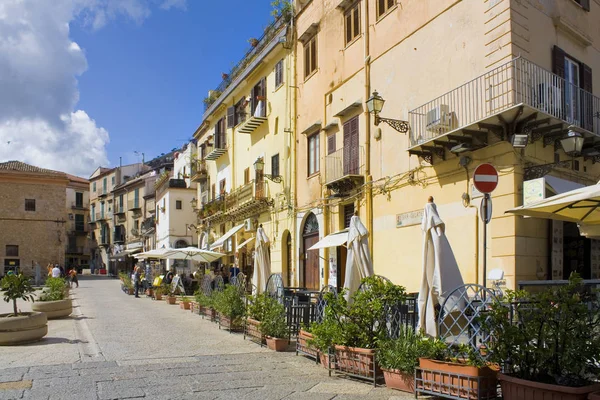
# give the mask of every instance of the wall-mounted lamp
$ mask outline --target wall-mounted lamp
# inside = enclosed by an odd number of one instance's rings
[[[196,198],[193,198],[190,202],[191,205],[193,210],[196,210],[198,205],[198,202]]]
[[[584,142],[584,138],[582,134],[578,132],[573,130],[569,130],[566,136],[560,139],[561,146],[562,146],[565,153],[572,156],[580,154],[582,150]]]
[[[377,127],[383,121],[396,130],[401,133],[407,133],[409,129],[409,125],[407,121],[393,119],[380,117],[379,115],[383,108],[385,101],[378,93],[377,91],[374,91],[372,95],[366,102],[367,108],[370,113],[374,115],[374,123]]]
[[[529,142],[529,138],[528,134],[514,134],[511,139],[511,143],[514,148],[525,148]]]
[[[260,157],[253,163],[255,171],[263,171],[265,163],[262,157]],[[263,174],[264,177],[276,183],[281,183],[282,181],[282,176],[278,175],[274,176],[275,175]]]

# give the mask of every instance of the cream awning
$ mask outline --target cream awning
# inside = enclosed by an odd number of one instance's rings
[[[227,232],[211,245],[210,249],[212,250],[219,247],[223,246],[224,243],[236,233],[244,227],[244,223],[234,227]]]
[[[314,245],[307,250],[318,250],[324,248],[335,247],[340,246],[346,244],[348,237],[348,229],[344,229],[344,230],[330,234],[322,239]]]
[[[255,237],[251,237],[243,242],[241,244],[237,245],[236,250],[237,251],[252,241],[255,240]]]

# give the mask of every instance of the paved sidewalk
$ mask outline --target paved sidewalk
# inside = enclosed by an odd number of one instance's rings
[[[329,377],[327,371],[309,360],[291,353],[276,353],[244,340],[241,335],[219,330],[217,325],[172,305],[142,297],[138,299],[121,293],[119,281],[105,278],[80,279],[80,287],[71,291],[74,301],[74,315],[69,319],[49,321],[49,333],[43,341],[25,346],[0,347],[0,399],[121,399],[130,398],[163,399],[403,399],[411,396],[363,383],[337,377]],[[0,313],[6,312],[11,308],[2,301]],[[24,312],[30,308],[22,301],[20,307]]]

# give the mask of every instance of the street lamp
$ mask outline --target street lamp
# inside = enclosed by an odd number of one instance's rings
[[[409,129],[409,125],[407,121],[400,120],[380,117],[379,115],[383,108],[385,101],[378,93],[377,91],[374,91],[372,95],[366,102],[367,108],[369,112],[374,115],[374,123],[377,127],[383,121],[396,130],[401,133],[407,133]]]
[[[198,202],[196,198],[193,198],[190,203],[191,203],[192,209],[195,210],[197,209]]]
[[[569,130],[567,134],[564,138],[560,139],[561,145],[566,154],[571,155],[576,155],[581,153],[584,142],[584,138],[580,133],[573,130]]]
[[[253,163],[255,171],[260,171],[261,173],[264,169],[264,165],[265,165],[264,161],[262,157],[260,157]],[[275,175],[263,174],[264,177],[276,183],[281,183],[282,181],[282,176],[278,175],[274,176]]]

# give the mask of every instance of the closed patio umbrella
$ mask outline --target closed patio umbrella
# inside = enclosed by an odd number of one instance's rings
[[[419,314],[419,321],[418,328],[424,331],[429,336],[437,337],[438,333],[435,312],[436,305],[441,305],[446,300],[446,296],[452,291],[463,284],[463,280],[454,255],[445,233],[445,224],[441,219],[431,197],[425,208],[422,221],[423,241],[423,278],[418,300]],[[445,310],[449,312],[454,310]]]
[[[256,289],[256,294],[262,293],[265,289],[266,283],[271,273],[270,258],[268,250],[269,244],[269,240],[261,225],[257,230],[256,235],[254,265],[254,272],[252,278],[252,283]]]
[[[348,290],[345,296],[348,301],[351,296],[358,288],[362,279],[373,275],[374,273],[369,247],[369,233],[360,220],[358,216],[352,216],[348,233],[347,248],[346,273],[344,285]]]

